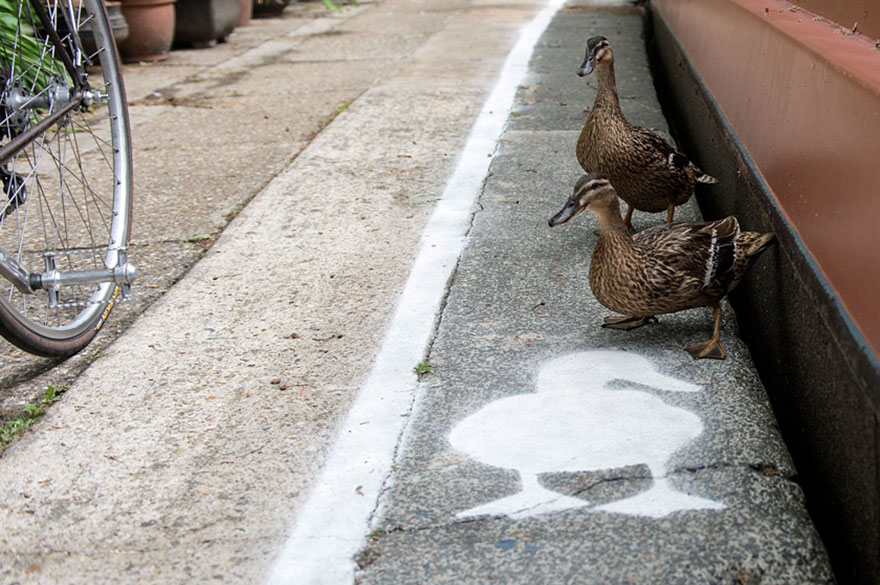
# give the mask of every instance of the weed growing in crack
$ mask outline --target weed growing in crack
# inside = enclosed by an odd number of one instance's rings
[[[49,385],[46,389],[44,396],[38,404],[29,404],[25,405],[25,412],[18,417],[8,421],[0,425],[0,451],[1,451],[23,433],[44,414],[48,406],[60,400],[61,396],[67,389],[67,385]]]
[[[421,378],[423,376],[428,374],[433,373],[433,365],[427,361],[423,361],[416,365],[413,371]]]

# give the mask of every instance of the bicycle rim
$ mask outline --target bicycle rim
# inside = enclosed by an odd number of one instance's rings
[[[127,109],[116,50],[101,0],[49,0],[46,10],[74,65],[83,64],[91,90],[88,108],[78,106],[34,137],[22,142],[21,137],[48,116],[56,114],[75,86],[57,46],[53,44],[28,0],[14,0],[18,11],[15,33],[0,35],[0,80],[3,84],[3,107],[0,111],[0,145],[15,144],[15,151],[0,167],[0,249],[16,259],[29,273],[84,271],[115,267],[128,242],[131,217],[131,155]],[[120,294],[119,286],[112,282],[97,284],[65,284],[56,289],[54,299],[46,289],[23,295],[17,287],[0,279],[0,334],[26,351],[45,356],[69,356],[88,344],[105,321]]]

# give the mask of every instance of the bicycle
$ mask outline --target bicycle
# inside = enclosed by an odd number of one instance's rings
[[[128,258],[132,203],[132,162],[128,113],[117,51],[102,0],[1,0],[0,5],[0,155],[0,278],[0,335],[23,350],[43,357],[65,357],[75,354],[91,342],[117,303],[129,299],[137,271]]]

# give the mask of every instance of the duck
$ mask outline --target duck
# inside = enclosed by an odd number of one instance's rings
[[[691,308],[712,307],[714,322],[712,337],[706,342],[686,349],[694,359],[725,359],[727,354],[720,340],[721,300],[737,286],[758,255],[775,240],[774,234],[742,231],[738,221],[733,215],[716,221],[660,224],[632,234],[621,218],[618,194],[610,181],[596,172],[580,177],[564,207],[548,221],[550,227],[561,225],[587,209],[596,215],[599,223],[598,237],[589,266],[589,284],[595,298],[605,307],[624,316],[606,316],[602,327],[630,330],[654,320],[656,315],[673,313]]]
[[[576,73],[582,78],[595,71],[598,83],[594,104],[580,133],[576,145],[577,160],[586,172],[597,172],[608,178],[628,207],[624,221],[631,232],[633,209],[654,213],[667,211],[667,225],[672,223],[676,206],[686,203],[693,194],[695,183],[715,184],[719,181],[698,168],[689,158],[652,130],[631,124],[626,120],[620,107],[614,72],[614,58],[610,44],[605,36],[594,36],[587,41],[585,60]]]
[[[539,368],[534,392],[516,393],[489,402],[457,423],[448,435],[449,446],[482,464],[517,471],[520,480],[517,492],[475,506],[455,514],[460,519],[488,516],[505,516],[515,519],[580,509],[658,518],[680,511],[724,508],[724,504],[681,491],[672,483],[667,467],[668,461],[679,451],[700,436],[704,430],[702,419],[694,412],[665,402],[660,393],[698,393],[703,387],[661,372],[651,360],[636,353],[619,350],[587,350],[562,354],[542,363]],[[597,504],[577,495],[565,495],[541,484],[541,474],[591,472],[626,468],[633,466],[647,466],[652,482],[648,489],[632,496]]]

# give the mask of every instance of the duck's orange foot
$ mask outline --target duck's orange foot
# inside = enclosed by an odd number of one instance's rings
[[[602,327],[605,328],[619,329],[628,331],[644,325],[652,321],[657,321],[653,316],[649,317],[613,316],[609,316],[604,319]]]
[[[711,339],[704,343],[698,344],[686,349],[687,352],[695,359],[717,359],[722,360],[726,358],[726,351],[719,340]]]

